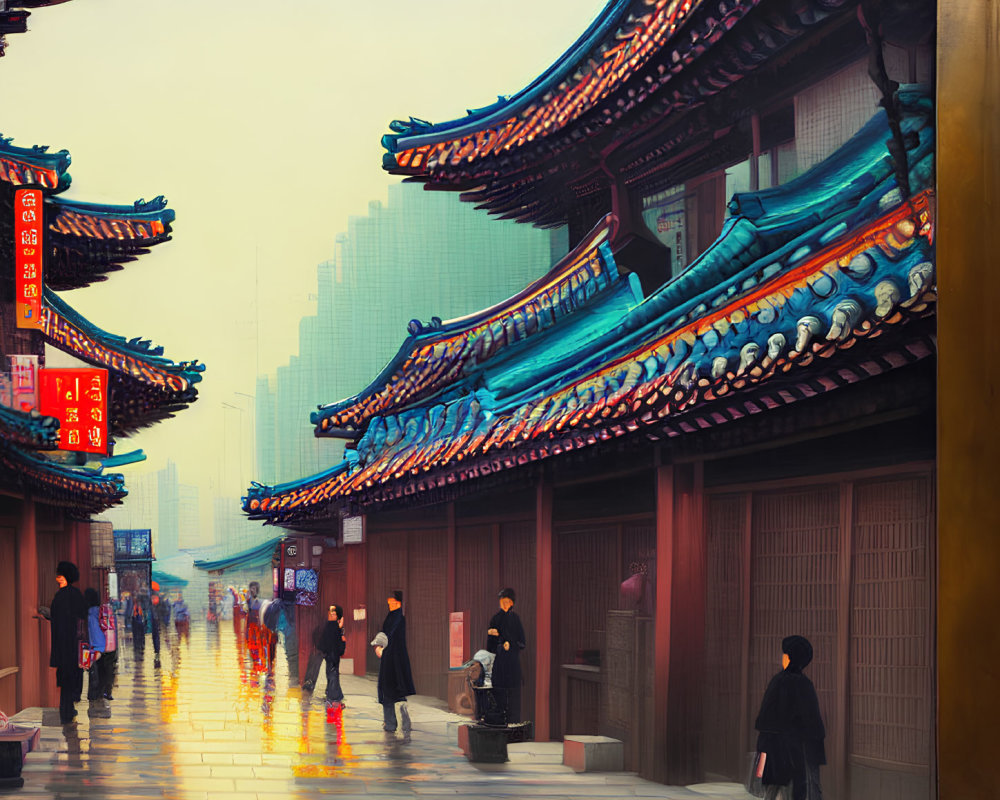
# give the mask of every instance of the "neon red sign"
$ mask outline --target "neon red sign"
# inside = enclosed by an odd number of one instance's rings
[[[15,193],[14,205],[15,265],[15,295],[17,328],[42,328],[42,256],[44,244],[43,195],[40,189],[17,189]]]
[[[106,454],[108,449],[107,411],[108,407],[108,373],[105,369],[40,369],[40,410],[43,415],[53,416],[60,420],[59,449],[64,450]]]

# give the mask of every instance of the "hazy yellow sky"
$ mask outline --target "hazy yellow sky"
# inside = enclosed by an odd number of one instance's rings
[[[493,4],[452,0],[296,0],[290,3],[225,0],[75,0],[31,14],[29,34],[8,37],[7,55],[0,61],[1,132],[22,146],[41,144],[71,151],[73,184],[66,196],[94,202],[126,203],[163,194],[177,214],[173,238],[101,284],[66,294],[66,300],[100,327],[120,335],[152,338],[174,360],[200,359],[208,365],[199,400],[190,410],[119,445],[119,453],[142,446],[150,459],[125,475],[160,469],[170,456],[178,465],[182,482],[200,485],[203,499],[218,489],[220,464],[226,463],[222,491],[237,494],[251,477],[249,446],[238,470],[232,447],[240,426],[250,435],[250,402],[258,372],[271,372],[297,350],[298,319],[312,311],[316,263],[332,257],[334,236],[398,179],[382,172],[380,138],[391,119],[412,115],[439,122],[523,88],[580,35],[605,3],[601,0],[507,0]],[[223,402],[248,408],[244,415],[224,407]],[[222,461],[226,441],[231,455]]]

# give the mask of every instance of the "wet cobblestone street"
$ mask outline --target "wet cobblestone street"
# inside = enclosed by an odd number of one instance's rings
[[[145,657],[136,661],[127,640],[121,648],[117,684],[109,718],[89,717],[87,700],[78,703],[78,723],[61,727],[55,709],[27,709],[15,718],[21,724],[43,725],[41,748],[28,755],[23,774],[25,786],[13,794],[29,798],[217,798],[300,798],[373,796],[384,798],[524,797],[539,798],[600,797],[744,798],[742,788],[732,784],[703,784],[696,787],[664,787],[625,773],[576,774],[562,765],[560,743],[529,743],[511,746],[511,762],[501,765],[470,765],[455,744],[455,724],[466,719],[444,711],[438,701],[417,697],[410,703],[413,731],[409,737],[383,732],[373,681],[349,675],[342,680],[347,706],[341,715],[328,722],[323,696],[325,681],[321,676],[315,695],[288,685],[288,670],[280,644],[273,675],[252,672],[249,658],[238,650],[231,621],[216,626],[196,625],[187,640],[179,641],[173,629],[163,642],[160,667],[154,665],[152,646],[147,640]]]

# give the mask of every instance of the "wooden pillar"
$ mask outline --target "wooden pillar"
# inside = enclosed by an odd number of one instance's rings
[[[348,598],[350,608],[345,608],[345,615],[349,616],[345,625],[348,629],[347,656],[353,659],[355,675],[365,676],[366,672],[367,649],[370,639],[368,635],[369,628],[367,618],[374,610],[366,608],[367,576],[366,556],[368,544],[366,539],[363,543],[346,545]],[[355,620],[354,610],[365,610],[365,619]]]
[[[13,578],[17,581],[16,624],[17,650],[17,662],[19,666],[17,703],[19,708],[42,705],[42,671],[48,669],[48,663],[42,663],[40,645],[40,621],[35,618],[40,590],[39,583],[35,503],[29,496],[22,501],[22,511],[17,534],[17,575]]]
[[[687,784],[702,780],[701,754],[705,629],[706,554],[703,518],[703,471],[701,461],[691,464],[658,466],[656,475],[657,543],[655,643],[654,648],[655,673],[654,686],[654,752],[660,754],[658,779],[671,784]]]
[[[447,609],[449,613],[459,611],[457,607],[457,530],[455,504],[451,501],[446,508],[447,563],[447,585],[446,589]]]
[[[550,691],[553,684],[552,659],[553,551],[553,494],[551,485],[543,474],[539,479],[536,490],[536,636],[537,642],[535,664],[535,740],[548,741],[551,735],[551,720]]]
[[[938,0],[937,114],[938,118],[937,184],[938,194],[937,256],[938,308],[938,655],[938,797],[971,800],[995,797],[1000,783],[1000,759],[996,759],[996,721],[1000,716],[1000,685],[995,678],[1000,652],[995,617],[1000,604],[1000,505],[997,501],[996,455],[1000,450],[1000,428],[997,424],[996,403],[1000,393],[1000,343],[993,324],[1000,299],[1000,276],[995,268],[1000,254],[1000,161],[996,158],[1000,148],[1000,14],[993,0]]]
[[[91,565],[90,530],[89,522],[71,521],[70,523],[76,551],[77,565],[81,576],[78,587],[82,591],[89,587],[96,588],[100,594],[101,589],[92,572]]]
[[[669,722],[668,718],[671,651],[672,583],[675,524],[674,469],[670,463],[656,466],[656,569],[654,635],[653,749],[656,768],[651,777],[662,782],[666,781]]]

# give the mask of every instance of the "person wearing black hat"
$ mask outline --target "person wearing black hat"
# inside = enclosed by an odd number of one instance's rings
[[[391,732],[397,729],[396,707],[398,704],[404,733],[408,733],[412,728],[405,697],[415,694],[406,642],[405,627],[405,618],[401,610],[403,595],[400,590],[393,590],[388,594],[387,601],[389,609],[381,630],[385,643],[377,636],[373,643],[376,654],[380,659],[378,682],[378,701],[383,707],[384,719],[383,730]]]
[[[811,681],[802,671],[812,660],[813,652],[810,642],[803,636],[787,636],[782,642],[782,670],[772,678],[765,692],[755,726],[758,731],[757,752],[765,755],[761,782],[766,787],[767,797],[775,797],[780,787],[792,786],[791,800],[821,800],[819,766],[826,763],[824,743],[825,731],[815,689]]]
[[[73,585],[79,578],[79,570],[72,562],[60,561],[56,570],[56,581],[59,587],[50,605],[51,637],[50,666],[56,668],[57,685],[60,689],[60,702],[59,707],[60,721],[64,724],[72,723],[76,714],[75,703],[81,696],[83,685],[83,671],[79,664],[81,635],[86,629],[88,610],[83,594]]]
[[[520,661],[520,653],[526,646],[526,638],[523,627],[518,615],[512,610],[516,599],[515,591],[511,588],[505,588],[499,592],[500,611],[493,616],[489,624],[486,650],[495,654],[492,675],[493,693],[499,707],[505,714],[507,724],[520,722],[522,675]]]

